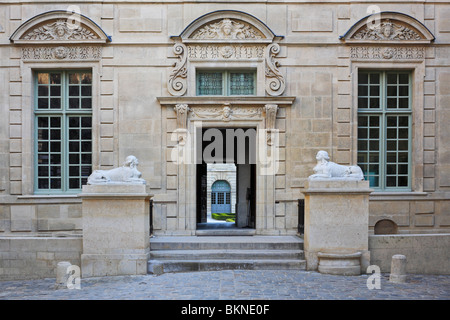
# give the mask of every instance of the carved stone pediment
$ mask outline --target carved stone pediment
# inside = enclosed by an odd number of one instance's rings
[[[198,29],[192,34],[190,38],[194,39],[211,40],[238,40],[257,39],[261,39],[265,36],[258,30],[254,27],[240,20],[224,18],[224,19],[217,20],[206,24]]]
[[[391,21],[390,19],[386,19],[378,23],[373,26],[367,24],[360,29],[353,35],[352,39],[361,40],[413,40],[422,40],[423,36],[420,35],[418,31],[409,26],[397,21]]]
[[[352,43],[395,44],[420,44],[429,43],[434,40],[434,36],[421,22],[414,18],[405,14],[396,12],[383,12],[371,15],[364,18],[355,23],[340,39],[346,43]]]
[[[79,25],[79,26],[70,27],[66,20],[62,19],[58,19],[53,21],[48,22],[48,21],[29,30],[23,35],[21,39],[26,40],[91,40],[99,38],[93,31],[87,27]]]
[[[11,41],[16,44],[46,44],[61,43],[82,44],[87,43],[92,44],[97,43],[98,45],[112,40],[95,22],[83,15],[68,11],[61,10],[57,10],[44,13],[36,16],[28,20],[19,26],[10,37]]]

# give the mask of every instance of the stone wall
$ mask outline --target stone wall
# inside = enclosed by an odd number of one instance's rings
[[[12,237],[0,236],[0,280],[38,279],[41,278],[56,278],[56,267],[59,261],[68,261],[74,265],[81,266],[82,241],[82,237],[30,237],[32,236]]]
[[[372,265],[378,265],[382,272],[390,273],[391,269],[391,260],[393,255],[398,254],[405,255],[407,260],[406,267],[406,272],[414,274],[450,274],[450,234],[426,234],[390,235],[373,235],[369,236],[370,261]]]
[[[173,36],[179,35],[183,29],[202,15],[218,10],[244,11],[259,19],[278,35],[284,36],[276,59],[287,84],[283,95],[295,97],[294,104],[278,111],[275,127],[280,130],[280,169],[274,179],[273,219],[264,224],[279,233],[295,232],[297,224],[297,199],[301,198],[306,179],[312,172],[317,151],[321,149],[327,150],[334,161],[343,164],[356,163],[356,120],[355,81],[358,68],[406,68],[414,71],[415,89],[412,183],[412,192],[375,194],[370,197],[370,227],[381,219],[389,219],[398,224],[400,232],[419,233],[447,232],[450,228],[450,108],[450,24],[448,20],[450,5],[445,2],[413,2],[395,1],[379,3],[380,10],[398,12],[412,16],[425,25],[435,36],[435,42],[423,45],[423,56],[404,59],[380,59],[355,52],[339,38],[354,24],[367,15],[368,3],[325,1],[313,4],[289,1],[263,2],[225,2],[213,0],[199,4],[189,1],[133,2],[115,0],[106,2],[78,3],[81,13],[99,25],[113,40],[101,45],[100,57],[87,59],[24,59],[21,45],[12,44],[9,38],[22,23],[44,12],[67,9],[66,2],[39,3],[14,1],[0,3],[0,234],[35,233],[50,233],[65,230],[81,231],[81,201],[74,196],[35,195],[33,184],[33,88],[33,70],[53,68],[88,68],[93,71],[94,169],[109,169],[119,165],[126,155],[133,154],[140,159],[140,169],[148,183],[148,191],[154,195],[154,227],[157,232],[175,234],[187,228],[186,214],[196,210],[192,205],[181,206],[178,195],[191,191],[179,188],[186,177],[169,159],[170,148],[175,144],[170,135],[176,128],[176,116],[172,107],[161,106],[156,97],[168,96],[168,79],[179,56],[173,53]]]

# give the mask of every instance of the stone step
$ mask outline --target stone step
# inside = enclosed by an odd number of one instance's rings
[[[148,265],[148,273],[170,272],[209,271],[215,270],[238,269],[256,270],[285,269],[305,270],[306,266],[303,249],[303,240],[295,236],[201,236],[169,237],[154,237],[150,239],[150,259]]]
[[[150,239],[150,251],[161,250],[206,250],[217,249],[228,250],[237,249],[248,250],[252,249],[259,250],[267,249],[268,250],[303,250],[303,240],[294,236],[268,236],[236,237],[224,237],[220,236],[208,237],[197,237],[193,236],[181,237],[172,237],[155,237]]]
[[[157,260],[149,260],[149,272],[152,273],[153,265],[163,265],[164,272],[181,272],[204,271],[233,270],[306,270],[306,261],[297,259],[287,260],[289,259],[272,259],[250,260],[212,259],[214,260],[165,260],[161,261]]]
[[[238,249],[234,250],[224,249],[204,249],[200,250],[158,250],[150,252],[150,258],[158,260],[190,260],[197,259],[201,260],[222,259],[300,259],[304,259],[304,254],[302,250],[254,250],[242,250]]]

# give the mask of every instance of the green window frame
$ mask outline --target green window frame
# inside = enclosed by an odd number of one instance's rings
[[[247,95],[256,95],[256,70],[197,70],[196,79],[196,92],[197,96],[202,96],[206,95],[211,96],[224,96]]]
[[[34,163],[34,189],[36,194],[63,194],[80,192],[82,185],[86,183],[92,169],[92,72],[88,70],[40,70],[35,72],[34,83],[34,126],[35,130]]]
[[[376,191],[411,191],[411,153],[412,123],[412,74],[408,71],[370,71],[360,70],[358,76],[358,164],[364,172],[365,178]]]

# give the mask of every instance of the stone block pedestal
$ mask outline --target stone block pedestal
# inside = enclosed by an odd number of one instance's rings
[[[372,191],[369,187],[369,181],[332,178],[330,179],[309,179],[305,187],[305,224],[304,247],[308,270],[320,270],[318,272],[347,275],[355,275],[365,271],[370,264],[370,254],[368,250],[369,195]]]
[[[82,198],[83,220],[83,252],[81,256],[81,269],[82,277],[90,277],[116,275],[128,275],[147,274],[147,264],[149,257],[149,215],[151,195],[146,193],[146,188],[144,184],[105,184],[101,185],[87,185],[83,186],[82,194],[78,195]]]

